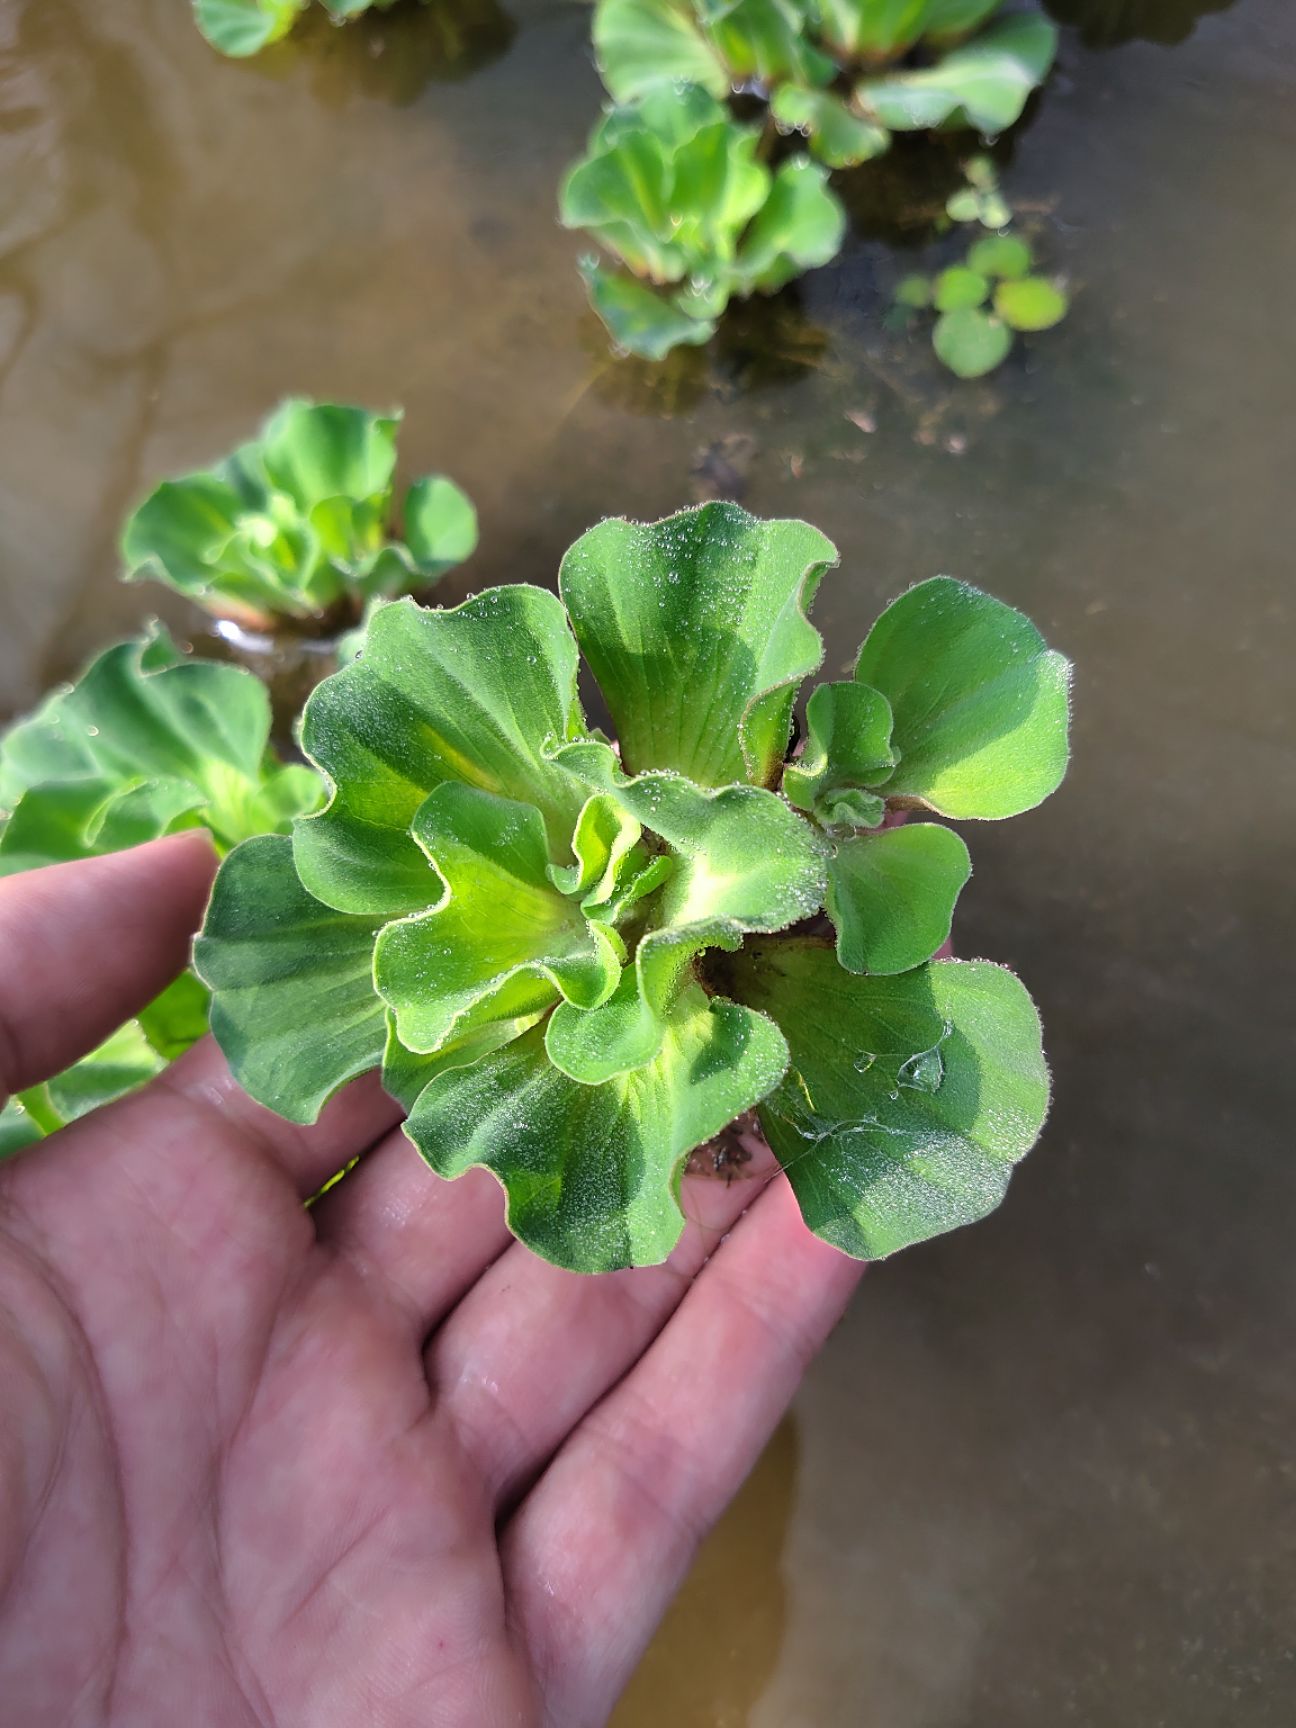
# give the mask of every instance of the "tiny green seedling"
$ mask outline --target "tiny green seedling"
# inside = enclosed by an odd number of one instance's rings
[[[184,658],[159,626],[140,638],[116,644],[99,655],[73,685],[55,692],[0,739],[0,875],[95,856],[191,827],[204,827],[221,853],[254,834],[287,831],[295,817],[319,805],[322,785],[312,768],[278,762],[269,749],[270,703],[262,684],[241,668]],[[142,1083],[206,1031],[207,992],[193,973],[187,973],[90,1055],[46,1084],[22,1093],[0,1112],[0,1157]]]
[[[931,342],[937,356],[950,371],[962,379],[977,379],[996,369],[1010,355],[1016,334],[1046,330],[1061,322],[1070,307],[1067,294],[1059,283],[1034,271],[1034,253],[1028,241],[1015,233],[986,233],[973,242],[963,262],[950,265],[934,276],[913,273],[897,284],[889,324],[906,329],[923,313],[935,313]],[[996,225],[1006,225],[1012,216],[995,179],[984,171],[985,157],[969,165],[969,188],[952,196],[948,208],[958,222],[987,223],[985,199],[994,199]]]
[[[626,105],[608,109],[592,133],[586,155],[568,171],[560,192],[560,216],[565,227],[586,230],[622,268],[591,257],[581,264],[592,304],[620,350],[659,360],[675,346],[708,341],[731,298],[775,291],[808,267],[827,262],[840,248],[845,228],[844,212],[827,185],[827,170],[798,154],[771,170],[760,158],[760,130],[734,121],[725,108],[702,88],[659,88]]]
[[[265,629],[280,625],[345,627],[356,624],[369,605],[428,587],[470,555],[478,540],[475,510],[465,494],[444,475],[417,479],[404,494],[400,535],[394,533],[396,445],[401,413],[377,414],[355,407],[294,399],[281,404],[257,437],[211,468],[162,482],[134,513],[124,529],[122,548],[126,580],[159,579],[215,615]]]
[[[505,1187],[513,1233],[551,1261],[585,1272],[662,1261],[684,1228],[678,1187],[687,1155],[753,1107],[812,1229],[853,1256],[880,1256],[991,1211],[1043,1123],[1049,1090],[1035,1008],[1015,976],[990,962],[938,959],[970,864],[964,840],[936,818],[1002,818],[1036,806],[1062,779],[1068,756],[1068,666],[1019,612],[948,577],[922,583],[889,605],[867,635],[850,678],[821,684],[808,698],[803,753],[788,753],[797,691],[825,653],[806,612],[836,549],[805,522],[756,520],[734,505],[710,504],[649,525],[609,519],[583,536],[562,561],[559,596],[527,584],[488,590],[452,610],[396,602],[372,616],[361,656],[315,689],[302,716],[302,744],[330,787],[326,808],[294,822],[292,836],[249,839],[223,861],[194,960],[213,993],[212,1027],[242,1085],[270,1109],[305,1123],[352,1077],[376,1067],[407,1112],[406,1135],[443,1177],[484,1165]],[[590,728],[576,690],[582,654],[604,697],[617,742]]]

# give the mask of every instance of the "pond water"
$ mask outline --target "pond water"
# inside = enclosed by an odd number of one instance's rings
[[[551,580],[564,547],[601,514],[651,517],[719,489],[764,514],[807,516],[842,548],[816,612],[838,669],[883,601],[915,580],[948,570],[1023,606],[1077,663],[1075,768],[1043,812],[971,835],[977,869],[956,928],[957,947],[1019,968],[1043,1009],[1058,1095],[1048,1131],[993,1220],[875,1268],[752,1480],[705,1551],[616,1718],[617,1728],[1032,1728],[1061,1722],[1254,1728],[1296,1720],[1296,1453],[1293,1013],[1293,738],[1292,389],[1296,350],[1296,15],[1287,0],[1055,0],[1098,47],[1067,31],[1057,76],[1002,157],[1007,191],[1075,287],[1074,315],[988,383],[951,387],[919,343],[878,333],[891,285],[914,262],[931,159],[898,158],[878,192],[855,195],[856,230],[838,262],[662,377],[611,360],[574,275],[579,242],[555,224],[555,187],[599,107],[584,6],[548,0],[474,0],[428,44],[417,13],[345,33],[324,29],[251,65],[223,64],[199,39],[182,0],[0,0],[0,705],[13,711],[155,605],[183,627],[184,609],[115,581],[114,537],[126,509],[157,476],[221,453],[289,391],[406,407],[408,470],[448,469],[480,506],[483,545],[442,597],[507,579]]]

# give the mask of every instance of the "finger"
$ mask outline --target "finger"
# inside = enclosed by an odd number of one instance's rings
[[[807,1232],[787,1183],[772,1183],[711,1260],[643,1360],[575,1431],[504,1532],[502,1553],[514,1620],[531,1659],[548,1721],[578,1728],[604,1722],[706,1533],[746,1475],[794,1394],[803,1372],[841,1312],[863,1269]]]
[[[320,1241],[348,1259],[367,1279],[380,1282],[395,1305],[406,1315],[410,1334],[420,1341],[512,1241],[506,1224],[504,1194],[497,1180],[484,1169],[472,1169],[449,1181],[432,1171],[402,1131],[388,1134],[354,1172],[316,1204],[315,1222]]]
[[[511,1505],[581,1418],[636,1361],[686,1295],[694,1278],[739,1216],[756,1198],[776,1166],[761,1142],[761,1178],[724,1183],[696,1177],[685,1182],[681,1201],[690,1222],[665,1264],[593,1276],[569,1273],[540,1260],[520,1244],[510,1249],[481,1278],[430,1343],[424,1359],[438,1408],[450,1419],[498,1508]]]
[[[269,1165],[291,1182],[301,1199],[309,1198],[353,1159],[366,1153],[400,1117],[400,1107],[383,1091],[376,1071],[354,1081],[328,1102],[314,1125],[300,1125],[283,1119],[248,1096],[234,1078],[213,1039],[207,1037],[172,1064],[133,1100],[147,1116],[150,1141],[156,1148],[164,1132],[174,1146],[173,1160],[187,1156],[181,1143],[188,1134],[190,1148],[199,1157],[238,1157]]]
[[[159,993],[187,965],[191,936],[198,926],[217,861],[205,832],[194,830],[104,857],[55,865],[0,880],[0,1089],[12,1093],[46,1080],[85,1055]]]

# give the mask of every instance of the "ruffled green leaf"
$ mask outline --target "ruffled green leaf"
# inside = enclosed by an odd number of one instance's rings
[[[903,972],[930,959],[949,937],[955,903],[972,870],[967,847],[958,835],[937,824],[917,823],[843,840],[829,866],[827,910],[837,932],[837,957],[847,972],[883,975]]]
[[[705,342],[732,295],[774,291],[803,269],[826,261],[838,251],[844,232],[844,211],[827,187],[826,170],[803,157],[784,162],[773,176],[760,158],[761,136],[757,127],[738,124],[704,88],[667,84],[651,88],[629,105],[610,109],[592,132],[586,156],[572,167],[560,188],[560,220],[569,228],[585,229],[636,276],[675,292],[660,295],[608,272],[592,260],[581,264],[593,304],[621,348],[658,360],[675,344]]]
[[[513,1041],[539,1022],[543,1015],[538,1013],[509,1020],[493,1020],[450,1038],[434,1053],[413,1052],[402,1045],[396,1032],[394,1016],[387,1014],[387,1037],[383,1060],[382,1077],[384,1088],[408,1113],[431,1079],[453,1068],[465,1066]]]
[[[946,124],[964,125],[985,133],[1000,133],[1019,119],[1030,93],[1042,84],[1052,66],[1057,44],[1057,27],[1035,13],[1013,14],[994,23],[976,39],[952,50],[934,65],[891,72],[859,83],[854,94],[864,113],[894,131],[925,130]]]
[[[738,948],[745,932],[781,929],[815,913],[824,900],[827,848],[811,828],[774,794],[750,786],[730,786],[712,792],[672,774],[649,772],[631,780],[623,775],[607,745],[589,743],[567,746],[559,755],[565,766],[590,783],[617,787],[616,795],[646,829],[668,843],[675,855],[674,867],[654,911],[653,925],[639,941],[632,973],[628,968],[612,998],[592,1011],[561,1003],[552,1015],[545,1041],[552,1061],[572,1078],[591,1085],[646,1064],[658,1055],[674,1003],[691,978],[691,962],[707,947]]]
[[[1069,662],[1051,650],[1025,615],[974,588],[942,576],[916,586],[890,605],[871,629],[858,659],[855,678],[883,692],[891,705],[899,765],[885,787],[888,798],[917,804],[954,818],[998,818],[1018,814],[1039,804],[1061,782],[1069,756]]]
[[[609,519],[580,538],[563,559],[559,585],[580,644],[608,703],[628,769],[671,768],[708,787],[745,779],[764,785],[773,781],[786,748],[796,687],[822,661],[822,641],[805,614],[825,569],[836,562],[836,548],[815,529],[795,521],[761,522],[733,504],[716,502],[648,525]]]
[[[478,538],[478,515],[470,499],[452,480],[440,475],[425,477],[415,482],[407,492],[403,515],[404,539],[420,575],[431,580],[464,562],[476,549]]]
[[[575,778],[612,793],[646,830],[666,841],[677,857],[663,894],[661,923],[676,926],[707,923],[718,917],[733,921],[741,931],[774,931],[813,914],[822,903],[828,849],[820,836],[777,795],[749,785],[727,785],[713,791],[672,772],[649,772],[627,778],[608,745],[588,740],[568,745],[557,752],[557,760]]]
[[[814,45],[807,27],[807,8],[797,0],[723,0],[718,4],[700,0],[697,7],[706,34],[727,69],[731,87],[755,82],[766,89],[788,81],[820,85],[830,83],[838,70],[833,60]]]
[[[704,36],[692,7],[667,0],[598,0],[593,16],[593,42],[602,82],[616,101],[626,103],[661,85],[692,84],[721,99],[728,93],[731,79],[718,53]]]
[[[742,292],[774,292],[808,269],[829,263],[839,252],[846,231],[845,209],[829,188],[826,168],[803,157],[794,157],[782,163],[775,173],[769,196],[744,235],[738,249],[735,270]]]
[[[0,874],[92,855],[140,843],[182,827],[205,825],[223,849],[248,836],[281,828],[320,800],[319,778],[303,767],[277,765],[268,749],[271,707],[264,687],[250,673],[230,665],[182,659],[163,632],[111,647],[93,661],[75,685],[49,699],[32,719],[18,724],[0,747],[7,791],[17,794],[11,818],[0,835]]]
[[[1000,282],[995,291],[994,304],[996,312],[1012,329],[1023,332],[1036,332],[1054,327],[1067,314],[1069,303],[1064,292],[1051,282],[1041,277],[1028,277],[1021,279]]]
[[[509,1228],[541,1257],[574,1271],[593,1272],[662,1262],[678,1239],[684,1223],[676,1194],[683,1157],[775,1087],[786,1066],[786,1044],[769,1019],[691,986],[676,1001],[661,1051],[653,1062],[595,1086],[578,1083],[552,1066],[540,1026],[491,1054],[433,1077],[411,1108],[405,1131],[434,1170],[449,1178],[482,1164],[500,1179],[507,1193]]]
[[[832,168],[843,168],[857,165],[883,154],[889,147],[890,135],[885,129],[855,114],[843,100],[832,93],[794,84],[783,84],[772,93],[770,105],[772,115],[781,128],[801,131],[807,135],[811,152],[816,158]]]
[[[618,349],[650,361],[660,361],[676,347],[704,345],[715,332],[715,319],[680,309],[673,299],[632,278],[611,270],[592,259],[583,259],[579,267],[593,307]]]
[[[228,57],[250,57],[285,36],[308,5],[310,0],[194,0],[194,11],[199,30],[212,46]]]
[[[624,952],[614,935],[552,886],[543,820],[536,809],[462,784],[445,783],[431,793],[414,818],[413,833],[444,882],[444,898],[432,910],[388,924],[378,936],[373,962],[376,986],[394,1015],[397,1037],[411,1051],[433,1053],[459,1030],[539,1012],[561,997],[581,1008],[595,1008],[616,989]]]
[[[845,57],[887,60],[903,54],[917,43],[923,34],[929,0],[816,0],[816,8],[829,44]]]
[[[138,1088],[160,1071],[167,1064],[149,1042],[138,1022],[130,1020],[86,1057],[48,1082],[46,1089],[49,1101],[65,1124]]]
[[[291,840],[279,835],[247,840],[227,857],[218,873],[194,957],[195,970],[212,991],[211,1028],[240,1083],[251,1096],[293,1122],[314,1122],[325,1102],[350,1079],[380,1065],[386,1040],[386,1013],[373,985],[373,950],[381,920],[342,913],[319,902],[302,887],[294,867]]]
[[[966,306],[944,313],[938,320],[933,331],[933,347],[939,359],[958,377],[969,380],[984,376],[1001,364],[1011,350],[1012,334],[1003,322],[978,308]]]
[[[897,762],[891,739],[892,715],[885,697],[863,684],[841,682],[822,685],[813,690],[806,707],[807,733],[805,750],[799,759],[788,763],[783,774],[783,791],[792,804],[815,815],[826,827],[863,815],[863,826],[876,826],[884,816],[884,802],[873,789],[886,784]]]
[[[414,483],[406,500],[408,543],[389,537],[400,413],[381,415],[350,406],[292,399],[281,405],[255,438],[213,468],[162,483],[136,510],[124,529],[122,548],[128,581],[147,576],[164,582],[215,612],[262,621],[280,616],[308,619],[347,606],[355,617],[370,598],[405,593],[434,579],[473,550],[477,533],[472,506],[449,481],[436,477]]]
[[[587,792],[544,753],[585,730],[576,691],[578,651],[560,601],[543,590],[520,584],[486,591],[450,610],[425,610],[407,599],[381,608],[371,617],[361,657],[318,685],[305,705],[302,745],[335,789],[326,810],[297,826],[294,841],[297,866],[307,890],[338,910],[394,916],[424,910],[440,898],[440,887],[411,830],[415,815],[432,789],[451,780],[537,807],[544,819],[553,862],[568,862],[570,839]]]
[[[581,810],[572,842],[575,865],[547,865],[547,876],[560,893],[579,898],[585,911],[612,903],[636,866],[641,868],[648,860],[637,844],[642,828],[615,796],[601,792],[589,798]]]
[[[792,1060],[787,1078],[760,1106],[761,1125],[788,1177],[808,1226],[817,1234],[857,1258],[874,1259],[984,1216],[1001,1202],[1014,1164],[1033,1146],[1047,1113],[1049,1085],[1035,1006],[1014,974],[985,962],[939,961],[889,978],[855,977],[840,969],[829,947],[786,941],[746,950],[731,963],[732,981],[740,998],[776,1018],[787,1038]]]

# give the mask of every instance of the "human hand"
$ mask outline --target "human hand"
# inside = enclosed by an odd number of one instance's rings
[[[576,1728],[604,1722],[704,1534],[747,1472],[853,1287],[861,1269],[805,1231],[786,1183],[685,1181],[686,1234],[666,1266],[583,1278],[546,1265],[508,1236],[500,1187],[481,1169],[448,1184],[425,1168],[375,1083],[357,1082],[306,1131],[278,1119],[242,1095],[208,1039],[139,1093],[94,1113],[0,1169],[0,1712],[14,1726],[352,1728]],[[10,1091],[34,1084],[86,1053],[183,966],[215,864],[203,837],[189,835],[0,882],[0,1069]],[[301,1202],[356,1153],[363,1163],[308,1211]]]

